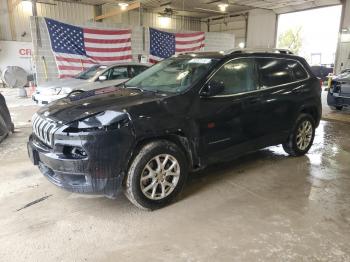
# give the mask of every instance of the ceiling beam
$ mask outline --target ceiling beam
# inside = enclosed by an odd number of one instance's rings
[[[140,8],[140,2],[134,2],[130,4],[129,5],[125,10],[123,10],[119,9],[105,14],[103,15],[97,16],[93,19],[96,21],[100,20],[114,16],[115,16],[124,12],[129,11],[131,10]]]

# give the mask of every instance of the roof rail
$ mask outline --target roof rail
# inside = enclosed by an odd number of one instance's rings
[[[288,54],[292,54],[294,53],[287,49],[273,48],[236,48],[232,49],[225,51],[225,54],[243,53],[252,53],[256,52],[267,53],[273,53]]]

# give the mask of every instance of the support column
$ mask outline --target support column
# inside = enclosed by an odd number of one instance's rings
[[[335,73],[339,73],[343,70],[349,68],[350,68],[350,0],[343,0],[342,3],[342,15],[340,24],[340,28],[338,40],[338,44],[336,53],[335,66]]]

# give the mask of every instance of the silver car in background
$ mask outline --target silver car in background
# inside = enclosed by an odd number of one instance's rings
[[[55,80],[39,85],[31,98],[40,106],[46,105],[58,99],[66,97],[69,94],[73,92],[81,92],[120,84],[137,75],[147,69],[151,65],[132,62],[128,63],[122,63],[110,64],[106,65],[102,64],[95,65],[84,71],[72,78]]]

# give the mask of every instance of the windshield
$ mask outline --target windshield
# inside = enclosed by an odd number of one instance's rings
[[[95,65],[87,69],[75,76],[75,78],[80,79],[87,80],[93,77],[98,74],[102,71],[107,68],[107,66],[101,65]]]
[[[185,90],[193,83],[204,75],[217,60],[206,58],[169,58],[153,66],[125,83],[125,88],[140,88],[144,90],[176,93]]]

